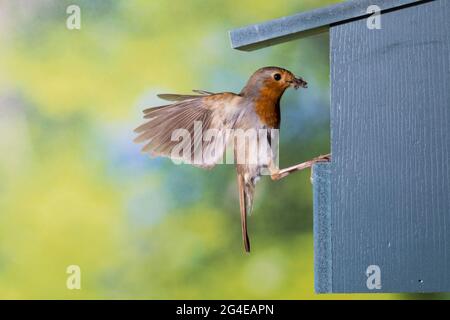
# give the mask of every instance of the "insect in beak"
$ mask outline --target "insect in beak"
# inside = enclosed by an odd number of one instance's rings
[[[294,79],[290,81],[291,86],[295,88],[296,89],[298,89],[300,87],[305,88],[309,87],[306,85],[308,85],[306,81],[302,78],[300,77],[298,78],[292,78]]]

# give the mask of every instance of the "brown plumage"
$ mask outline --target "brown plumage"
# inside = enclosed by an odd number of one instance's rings
[[[266,67],[258,70],[252,75],[245,86],[239,94],[228,92],[216,93],[200,90],[194,90],[195,94],[184,95],[172,94],[161,94],[160,98],[173,102],[172,104],[151,108],[144,110],[144,118],[149,120],[134,131],[139,134],[134,142],[145,143],[143,151],[155,156],[166,156],[176,160],[180,160],[202,168],[211,168],[222,161],[227,145],[234,142],[234,150],[239,192],[239,197],[243,242],[246,253],[250,251],[250,244],[247,228],[247,218],[252,210],[254,190],[256,182],[266,169],[270,172],[272,179],[277,180],[286,176],[290,173],[311,166],[314,162],[327,160],[329,156],[323,156],[308,162],[282,170],[278,169],[274,160],[276,156],[269,151],[263,158],[258,154],[255,161],[250,160],[256,157],[248,146],[251,142],[239,144],[235,135],[228,133],[240,130],[278,129],[280,125],[280,100],[285,90],[290,87],[307,87],[307,83],[301,78],[295,77],[290,71],[276,67]],[[183,129],[189,139],[174,139],[174,133],[178,129]],[[259,143],[265,142],[270,147],[272,142],[270,134],[254,140]],[[204,139],[212,132],[217,135],[210,139]],[[173,151],[179,149],[186,151],[180,155]]]

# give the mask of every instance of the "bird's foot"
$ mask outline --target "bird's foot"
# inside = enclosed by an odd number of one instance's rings
[[[327,154],[325,155],[319,155],[319,156],[312,159],[311,161],[315,162],[313,163],[322,162],[327,162],[331,161],[331,154]]]
[[[290,167],[280,170],[277,171],[271,174],[272,181],[273,180],[279,180],[287,176],[291,173],[305,169],[311,167],[316,163],[321,162],[329,162],[331,159],[331,154],[327,154],[325,155],[321,155],[310,160]]]

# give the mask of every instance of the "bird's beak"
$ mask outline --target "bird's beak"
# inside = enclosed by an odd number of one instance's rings
[[[291,81],[290,82],[292,87],[295,87],[293,88],[298,89],[300,87],[305,88],[309,87],[306,85],[308,85],[306,81],[302,78],[300,77],[296,77]]]

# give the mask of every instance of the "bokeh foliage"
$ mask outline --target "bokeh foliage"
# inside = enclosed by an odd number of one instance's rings
[[[399,295],[360,295],[318,296],[313,293],[312,197],[308,171],[275,183],[263,178],[258,186],[254,213],[249,220],[254,251],[249,256],[242,253],[235,174],[233,166],[220,166],[211,171],[173,165],[169,160],[148,158],[139,152],[139,146],[132,144],[133,128],[140,124],[142,108],[161,103],[155,96],[157,92],[187,92],[194,88],[215,91],[239,91],[250,74],[259,67],[270,65],[283,66],[306,78],[311,89],[287,93],[283,99],[281,166],[289,165],[329,151],[328,39],[326,34],[248,53],[230,49],[227,30],[336,2],[332,0],[228,1],[143,1],[47,1],[1,0],[0,8],[0,298],[85,298],[92,299],[119,298],[182,299],[240,298],[255,299],[351,298],[397,298]],[[80,265],[82,272],[82,290],[67,290],[65,269],[70,264]],[[82,29],[71,31],[66,28],[66,6],[77,3],[81,8]]]

